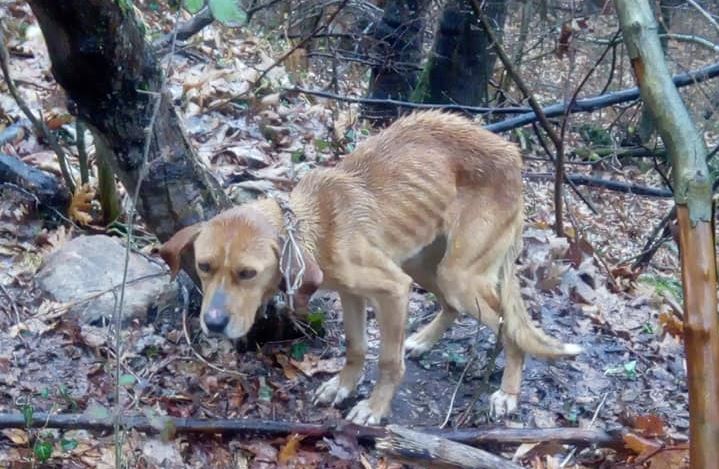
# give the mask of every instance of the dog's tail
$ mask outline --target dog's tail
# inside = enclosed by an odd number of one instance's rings
[[[518,228],[513,244],[506,254],[500,271],[499,284],[501,302],[504,315],[504,323],[502,334],[507,334],[524,352],[540,358],[551,359],[578,355],[583,351],[582,347],[576,344],[565,344],[547,335],[532,323],[520,294],[519,284],[516,272],[515,262],[522,248],[522,239],[521,228]]]

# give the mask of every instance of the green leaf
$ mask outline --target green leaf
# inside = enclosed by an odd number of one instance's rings
[[[183,0],[183,5],[186,10],[191,13],[194,14],[198,12],[204,6],[205,2],[204,0]]]
[[[60,442],[61,447],[64,452],[69,452],[76,448],[78,445],[78,441],[74,439],[67,439],[63,438]]]
[[[34,449],[34,454],[37,459],[41,462],[45,462],[50,459],[52,455],[53,447],[51,443],[47,441],[38,440],[35,444]]]
[[[314,139],[314,144],[316,151],[321,152],[327,151],[330,147],[330,143],[326,140],[322,139]]]
[[[247,19],[247,15],[245,11],[240,8],[238,0],[209,0],[209,7],[215,19],[227,26],[238,26],[246,23]]]
[[[26,427],[30,427],[32,423],[34,410],[32,406],[28,404],[24,404],[26,405],[21,406],[21,412],[23,416],[25,425]]]
[[[294,151],[293,151],[291,155],[291,161],[294,163],[299,163],[303,161],[305,157],[303,149],[299,149]]]
[[[309,326],[315,334],[320,335],[324,335],[324,327],[325,315],[323,311],[319,309],[316,309],[308,314],[307,320]]]
[[[631,360],[633,361],[628,362],[623,365],[624,371],[627,377],[632,379],[636,378],[637,374],[636,369],[637,361],[635,360]]]
[[[133,385],[136,381],[134,376],[129,374],[122,374],[121,376],[120,374],[118,385],[128,387]]]
[[[294,359],[298,361],[302,360],[309,347],[305,342],[295,342],[291,347],[290,355]]]
[[[268,402],[272,401],[272,395],[273,393],[271,388],[267,385],[265,377],[259,377],[259,381],[260,385],[258,391],[258,399]]]

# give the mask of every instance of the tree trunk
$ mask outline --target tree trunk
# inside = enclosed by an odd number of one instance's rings
[[[129,194],[133,194],[139,182],[143,164],[146,130],[151,118],[153,93],[160,90],[163,72],[152,48],[145,40],[143,28],[135,17],[132,9],[126,1],[102,0],[28,0],[44,35],[52,63],[52,74],[77,106],[79,116],[92,130],[97,146]],[[212,174],[198,161],[168,94],[164,92],[152,131],[153,136],[139,192],[137,211],[146,225],[163,243],[181,228],[210,218],[232,205],[231,201]],[[281,331],[295,336],[293,327],[278,327],[278,321],[290,324],[287,316],[283,314],[268,321],[259,319],[249,341],[276,339]],[[198,283],[192,253],[183,257],[183,269]],[[276,332],[267,336],[256,334],[257,330]]]
[[[706,147],[678,93],[672,82],[657,33],[657,25],[647,0],[615,0],[624,38],[642,98],[654,117],[657,129],[664,142],[673,165],[674,190],[679,226],[680,249],[685,307],[685,346],[688,374],[690,422],[690,463],[692,468],[719,468],[719,355],[719,318],[717,314],[717,292],[712,195],[712,183],[706,161]]]
[[[107,0],[70,0],[59,2],[52,0],[28,0],[45,36],[52,63],[52,74],[77,106],[79,115],[93,130],[93,134],[111,154],[110,165],[129,193],[135,192],[143,162],[143,149],[151,112],[152,96],[147,93],[159,91],[163,73],[151,47],[145,42],[143,30],[127,2]],[[160,110],[156,120],[144,180],[140,189],[137,210],[147,225],[163,242],[184,226],[207,219],[230,205],[229,198],[223,193],[219,184],[197,159],[184,132],[169,95],[163,95]]]
[[[465,0],[450,0],[443,9],[433,47],[413,96],[413,101],[438,104],[451,103],[474,106],[487,105],[489,100],[489,83],[497,57],[490,43],[490,39],[483,27],[478,21],[469,3]],[[506,1],[494,1],[483,7],[487,15],[495,25],[495,35],[501,39],[506,11]]]
[[[429,0],[388,0],[385,5],[384,13],[381,21],[375,27],[372,34],[373,45],[371,53],[372,61],[381,63],[381,66],[372,66],[368,97],[375,99],[392,99],[408,101],[416,87],[422,52],[422,37],[424,30],[424,20],[425,12],[429,4]],[[404,110],[394,106],[370,104],[364,107],[363,113],[366,118],[381,123],[397,117]]]

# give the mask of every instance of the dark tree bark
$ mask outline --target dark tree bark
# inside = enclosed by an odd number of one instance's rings
[[[30,4],[44,34],[52,63],[52,74],[77,106],[79,116],[91,127],[94,135],[111,154],[109,164],[129,193],[134,192],[140,178],[147,127],[151,117],[153,97],[148,92],[159,92],[163,72],[151,47],[145,42],[143,30],[125,2],[108,0],[70,0],[59,2],[52,0],[29,0]],[[137,210],[147,225],[163,242],[182,227],[210,217],[229,206],[230,202],[218,183],[196,157],[168,95],[163,95],[159,113],[154,126],[152,144],[149,152],[145,177],[140,189]]]
[[[488,86],[497,58],[496,54],[491,46],[489,37],[483,27],[478,21],[468,1],[464,0],[450,0],[444,7],[436,34],[434,44],[413,97],[413,101],[428,103],[452,103],[475,106],[486,105],[489,100]],[[487,15],[495,26],[495,35],[501,39],[506,12],[506,2],[502,0],[485,2],[484,9]]]
[[[429,4],[429,0],[387,0],[382,20],[375,26],[372,35],[373,45],[371,53],[373,61],[383,65],[372,67],[370,80],[368,97],[375,99],[394,99],[404,101],[409,100],[417,83],[419,66],[421,60],[425,13]],[[398,116],[403,110],[397,107],[384,105],[365,105],[364,110],[365,117],[378,122],[385,122]]]

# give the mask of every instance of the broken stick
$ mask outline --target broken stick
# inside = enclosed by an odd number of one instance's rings
[[[388,433],[387,436],[377,439],[375,446],[379,450],[400,460],[412,463],[421,463],[430,467],[443,467],[477,469],[522,469],[520,466],[506,459],[483,450],[459,443],[434,435],[430,435],[394,425],[389,425],[386,429]]]

